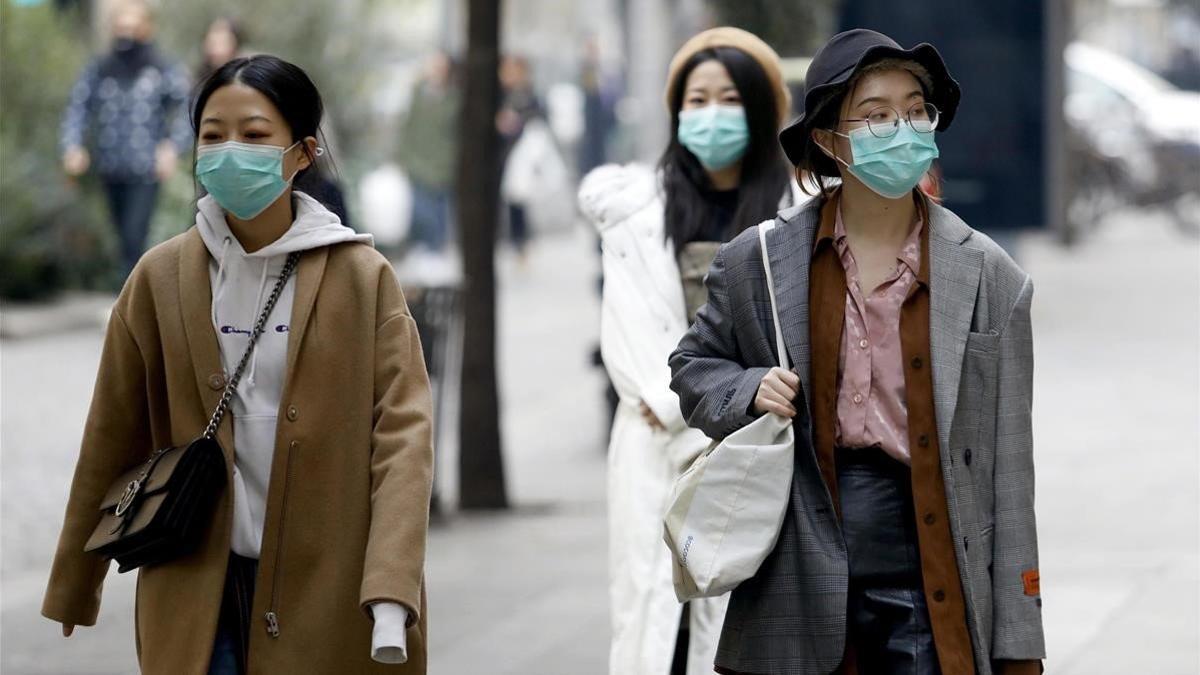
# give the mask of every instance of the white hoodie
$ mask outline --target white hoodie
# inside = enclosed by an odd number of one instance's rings
[[[374,245],[371,234],[359,234],[341,224],[340,219],[315,199],[299,191],[292,191],[295,217],[292,226],[277,240],[253,253],[246,253],[229,228],[222,208],[207,194],[197,202],[196,226],[211,256],[209,268],[212,293],[212,320],[219,342],[223,368],[231,377],[247,346],[252,329],[278,279],[288,254],[346,242]],[[230,406],[234,425],[235,463],[233,474],[233,524],[231,546],[234,553],[256,559],[260,556],[267,495],[274,452],[277,420],[285,377],[288,340],[296,282],[295,273],[285,285],[257,343]],[[389,647],[403,649],[406,609],[394,603],[376,604],[375,657],[387,656]],[[383,617],[399,619],[399,640],[395,638],[394,622]],[[392,635],[383,636],[384,653],[380,651],[381,628]]]

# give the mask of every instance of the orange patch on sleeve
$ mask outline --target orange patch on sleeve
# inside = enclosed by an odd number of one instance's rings
[[[1040,578],[1038,569],[1031,569],[1023,572],[1022,576],[1024,587],[1024,593],[1028,596],[1036,596],[1040,595]]]

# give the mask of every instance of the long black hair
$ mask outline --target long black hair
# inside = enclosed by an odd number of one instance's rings
[[[315,85],[303,69],[275,56],[262,54],[233,59],[219,68],[201,83],[194,98],[191,114],[191,121],[194,133],[197,138],[204,108],[212,94],[223,86],[238,83],[251,87],[269,99],[280,112],[292,133],[293,141],[300,141],[311,136],[318,139],[318,145],[326,150],[322,160],[330,162],[327,144],[321,126],[324,110],[323,101]],[[328,182],[322,175],[317,157],[305,143],[300,146],[309,157],[310,166],[297,174],[293,182],[294,188],[312,196],[320,195]]]
[[[697,65],[715,59],[726,68],[742,100],[749,131],[749,143],[742,160],[737,206],[730,228],[732,236],[775,215],[790,180],[790,172],[778,142],[777,94],[760,64],[741,50],[730,47],[716,47],[697,52],[678,72],[671,102],[671,139],[659,162],[665,194],[665,233],[678,251],[701,232],[709,231],[717,214],[703,195],[703,191],[712,189],[707,173],[696,157],[679,143],[677,136],[686,80]]]

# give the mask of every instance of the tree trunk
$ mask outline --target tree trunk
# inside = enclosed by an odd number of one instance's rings
[[[499,207],[500,147],[494,120],[499,101],[499,0],[468,0],[468,41],[465,65],[465,90],[461,115],[456,197],[464,271],[464,328],[460,426],[460,505],[462,509],[507,509],[501,443],[496,366],[496,292],[494,254]]]

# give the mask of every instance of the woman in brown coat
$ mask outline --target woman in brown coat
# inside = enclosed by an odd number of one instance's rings
[[[424,560],[432,466],[430,394],[417,330],[389,263],[370,246],[370,238],[350,232],[332,213],[292,184],[314,173],[322,102],[303,70],[271,56],[234,59],[213,74],[199,92],[192,118],[197,134],[197,178],[209,193],[197,202],[197,226],[148,252],[133,271],[112,312],[63,528],[42,611],[70,635],[76,625],[94,625],[108,561],[83,549],[100,516],[99,505],[110,484],[157,449],[187,443],[199,435],[232,376],[276,278],[287,278],[235,393],[229,417],[216,436],[226,455],[226,484],[197,550],[139,571],[136,611],[138,657],[144,673],[425,673]],[[286,259],[299,256],[293,276],[280,274]]]

